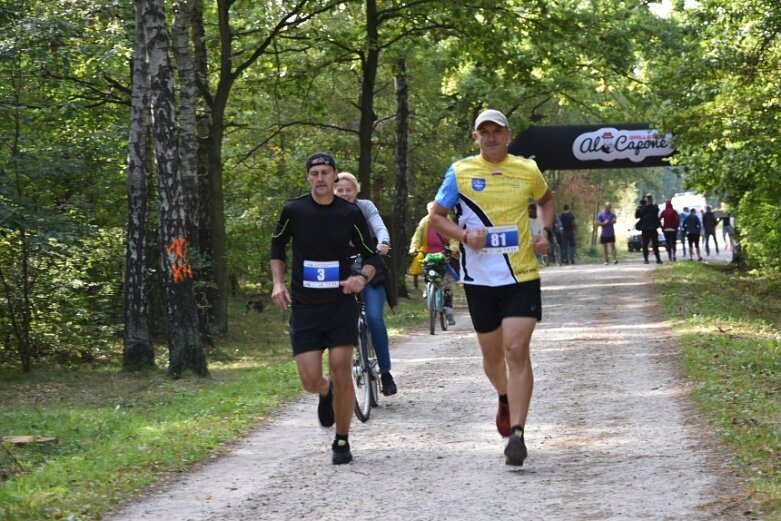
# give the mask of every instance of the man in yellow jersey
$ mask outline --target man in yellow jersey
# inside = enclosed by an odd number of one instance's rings
[[[537,321],[541,320],[541,293],[538,263],[534,253],[546,255],[555,217],[554,199],[535,161],[508,154],[507,148],[511,140],[511,132],[506,116],[497,110],[486,110],[477,117],[472,135],[480,150],[480,154],[456,161],[447,170],[430,213],[430,223],[441,235],[461,241],[462,278],[471,318],[482,351],[484,371],[500,396],[495,424],[501,436],[509,438],[504,452],[507,464],[521,466],[527,454],[524,438],[524,430],[533,388],[533,376],[530,358],[530,341]],[[530,200],[536,201],[542,232],[533,236],[529,224],[528,206]],[[457,223],[448,218],[449,210],[455,211]]]

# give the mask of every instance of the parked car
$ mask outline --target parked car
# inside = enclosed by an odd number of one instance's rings
[[[640,231],[634,229],[630,229],[627,241],[628,252],[637,251],[642,251],[642,235]],[[660,251],[661,250],[666,248],[666,239],[664,235],[661,231],[658,231],[658,239]],[[649,250],[651,246],[649,243]]]

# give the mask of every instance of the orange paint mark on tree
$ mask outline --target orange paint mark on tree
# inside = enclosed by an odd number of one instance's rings
[[[180,282],[192,278],[192,271],[188,259],[188,250],[189,246],[188,241],[184,238],[177,238],[171,242],[167,248],[171,265],[173,282]]]

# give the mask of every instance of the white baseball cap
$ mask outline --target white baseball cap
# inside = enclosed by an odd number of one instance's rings
[[[502,112],[492,109],[488,109],[479,114],[475,121],[474,127],[477,131],[481,124],[489,121],[503,127],[510,128],[506,116]]]

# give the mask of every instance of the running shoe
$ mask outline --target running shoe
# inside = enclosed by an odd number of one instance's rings
[[[382,392],[384,396],[389,396],[393,395],[397,393],[397,387],[393,378],[390,372],[381,373],[381,382]]]
[[[504,453],[506,457],[506,464],[514,466],[522,466],[524,461],[527,456],[527,449],[524,440],[523,431],[518,428],[509,438]]]
[[[352,461],[352,454],[351,454],[349,442],[345,440],[334,440],[332,447],[333,452],[332,457],[332,463],[335,465],[346,464]]]
[[[498,407],[496,415],[496,426],[498,431],[502,437],[506,437],[510,436],[510,420],[509,405],[500,401]]]
[[[320,424],[324,427],[330,427],[334,425],[335,421],[335,415],[333,407],[333,384],[329,379],[329,389],[327,394],[325,397],[319,396],[318,413],[318,417]]]

